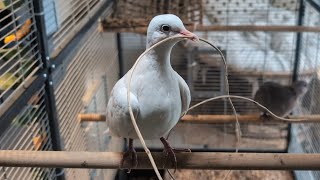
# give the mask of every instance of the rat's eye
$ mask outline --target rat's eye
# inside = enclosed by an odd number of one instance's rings
[[[162,24],[161,29],[163,32],[167,32],[170,31],[171,27],[168,25],[163,25]]]

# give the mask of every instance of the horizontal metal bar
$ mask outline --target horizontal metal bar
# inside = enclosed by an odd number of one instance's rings
[[[218,169],[251,170],[320,170],[320,154],[299,154],[277,153],[216,153],[197,152],[193,153],[176,153],[178,169]],[[77,152],[55,151],[26,151],[2,150],[0,153],[0,166],[11,167],[46,167],[81,168],[95,168],[118,169],[123,153],[113,152]],[[173,168],[171,161],[166,161],[166,156],[162,153],[157,152],[152,154],[159,169],[168,168]],[[135,169],[152,169],[151,165],[147,156],[145,153],[138,153],[138,165]],[[124,168],[128,168],[128,164],[125,160]]]
[[[34,76],[27,80],[23,83],[8,97],[4,103],[0,105],[0,136],[10,125],[12,120],[19,114],[19,110],[26,106],[29,99],[33,96],[35,92],[41,89],[45,81],[45,77],[38,75],[40,76]]]
[[[70,52],[74,52],[74,48],[84,36],[90,29],[94,23],[96,23],[95,21],[91,20],[92,21],[88,21],[88,23],[76,33],[79,35],[73,37],[63,49],[56,51],[53,53],[52,58],[54,58],[54,61],[51,62],[56,65],[56,67],[62,63],[70,53]],[[104,2],[100,8],[96,13],[96,14],[91,17],[91,19],[98,19],[102,12],[111,4],[110,1],[110,0]]]
[[[11,11],[12,8],[11,7],[20,2],[20,0],[15,0],[17,1],[11,1],[11,3],[5,6],[6,7],[2,9],[1,8],[0,13],[4,11],[4,10],[8,10],[10,8]]]
[[[32,32],[24,37],[23,39],[19,40],[19,41],[14,47],[7,49],[3,49],[3,51],[7,51],[0,57],[2,59],[9,55],[11,52],[16,50],[15,54],[13,55],[11,55],[10,60],[9,58],[6,62],[6,65],[8,61],[12,61],[11,60],[16,58],[21,52],[25,51],[25,50],[30,48],[29,45],[31,45],[31,47],[35,47],[37,45],[32,45],[32,44],[36,38],[33,38],[29,40],[28,41],[27,45],[24,41],[25,38],[28,37],[29,37],[29,35],[35,32],[36,32],[36,30],[32,30]],[[23,47],[19,46],[21,45],[24,44],[24,46]]]
[[[14,77],[12,76],[16,76],[17,79],[13,82],[12,83],[7,90],[3,91],[1,95],[0,96],[1,99],[3,96],[3,94],[7,93],[10,89],[11,88],[17,83],[21,80],[25,81],[25,79],[24,79],[26,74],[29,70],[33,70],[32,71],[30,74],[29,73],[27,78],[26,76],[27,80],[29,76],[30,77],[36,73],[39,68],[40,70],[40,67],[36,66],[35,66],[38,62],[38,60],[35,61],[29,66],[25,70],[20,76],[17,76],[19,72],[23,68],[20,68],[16,71],[13,73],[12,74],[5,82],[12,78]]]

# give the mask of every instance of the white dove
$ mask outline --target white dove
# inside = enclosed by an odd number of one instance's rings
[[[133,112],[136,118],[136,122],[142,134],[145,139],[151,139],[160,138],[165,147],[165,152],[173,158],[173,162],[176,167],[176,160],[174,151],[169,144],[163,137],[166,134],[176,125],[181,116],[185,114],[188,109],[191,100],[190,91],[186,83],[183,79],[172,67],[170,63],[170,54],[172,49],[175,44],[184,38],[175,38],[165,42],[148,52],[141,60],[135,70],[132,77],[130,91],[130,99]],[[137,157],[136,152],[133,146],[133,140],[138,138],[133,126],[129,113],[127,98],[127,88],[132,68],[115,84],[111,93],[107,107],[107,122],[111,134],[129,139],[129,147],[123,158],[120,166],[122,167],[125,158],[129,157],[133,166],[137,166]],[[191,40],[198,40],[197,36],[186,29],[179,17],[172,14],[157,15],[152,19],[148,27],[146,49],[164,39],[176,35],[188,36]]]

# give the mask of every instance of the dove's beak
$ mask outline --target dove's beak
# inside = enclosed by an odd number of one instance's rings
[[[196,41],[200,40],[199,39],[198,36],[191,32],[187,30],[184,30],[180,31],[180,34],[186,36],[188,36],[191,40]]]

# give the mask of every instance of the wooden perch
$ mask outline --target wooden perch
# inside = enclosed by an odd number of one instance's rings
[[[182,123],[183,122],[198,123],[231,123],[235,122],[235,116],[233,115],[186,115],[181,118]],[[319,122],[320,120],[320,115],[305,115],[301,116],[289,116],[289,119],[307,119],[304,121],[297,121],[291,123],[306,123]],[[239,122],[252,122],[256,123],[263,122],[263,120],[261,119],[259,114],[253,114],[251,115],[238,115]],[[275,122],[282,122],[287,123],[287,121],[278,120],[271,117],[270,121]]]
[[[235,67],[232,67],[232,65],[228,65],[232,68],[232,73],[230,73],[230,74],[238,76],[256,77],[260,77],[275,78],[287,78],[292,76],[292,72],[288,72],[284,71],[280,72],[262,71],[264,72],[253,71],[249,71],[241,70],[241,71]],[[317,73],[312,70],[307,70],[309,71],[304,71],[299,73],[299,76],[303,76],[308,77],[313,76]],[[212,63],[212,61],[209,56],[209,59],[208,57],[207,61],[211,60]]]
[[[298,154],[276,153],[229,153],[198,152],[194,153],[177,153],[178,169],[218,169],[269,170],[320,170],[320,154]],[[95,168],[118,169],[123,154],[114,152],[76,152],[54,151],[30,151],[0,150],[0,166],[9,167],[49,167],[72,168]],[[145,153],[138,153],[138,165],[137,169],[151,169],[151,165]],[[156,153],[152,153],[159,168],[163,168],[163,164],[165,161],[164,153],[158,152]],[[169,160],[165,166],[165,168],[173,168]],[[127,161],[125,162],[123,167],[128,167]]]
[[[270,26],[256,25],[197,25],[195,31],[201,31],[205,32],[212,31],[258,31],[279,32],[320,32],[320,27],[314,26],[315,27],[309,26],[283,26],[285,25],[274,26],[268,25]],[[106,32],[110,31],[117,32],[131,32],[142,33],[146,33],[147,29],[147,26],[143,27],[113,27],[111,27],[107,25],[111,25],[106,23],[106,21],[100,21],[99,27],[99,31],[102,32],[106,31]],[[186,25],[187,30],[188,29],[194,29],[194,25]]]
[[[211,123],[234,123],[235,121],[235,116],[233,115],[186,115],[181,118],[181,122],[196,123],[206,123],[210,124]],[[79,114],[79,118],[78,116],[80,122],[88,121],[93,122],[103,122],[107,121],[105,115],[99,114]],[[302,116],[289,116],[289,119],[308,119],[305,121],[301,121],[291,122],[294,123],[303,123],[320,122],[320,115],[304,115]],[[239,123],[244,122],[248,123],[249,122],[255,123],[264,122],[261,119],[259,114],[254,114],[250,115],[238,115]],[[288,123],[285,121],[271,119],[273,123],[274,122],[281,122]]]
[[[86,122],[84,121],[91,122],[105,122],[106,120],[106,116],[101,114],[79,114],[78,116],[78,120],[81,122]]]

